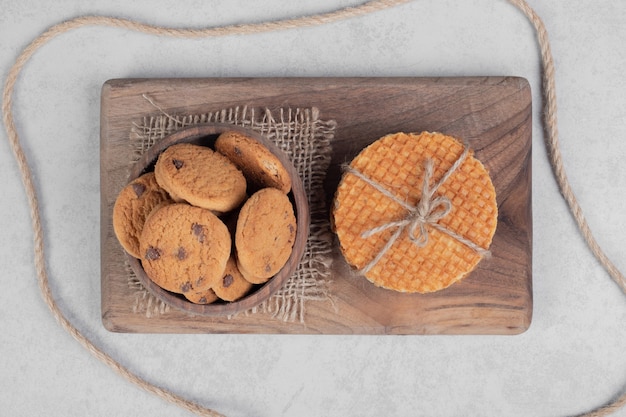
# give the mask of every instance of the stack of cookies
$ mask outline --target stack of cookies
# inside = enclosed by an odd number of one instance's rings
[[[288,196],[291,189],[291,180],[288,172],[276,156],[256,140],[237,131],[221,133],[211,147],[185,143],[173,144],[160,154],[152,172],[145,173],[124,187],[116,200],[113,210],[114,231],[122,247],[131,255],[140,260],[145,273],[155,284],[168,291],[179,294],[195,304],[209,304],[217,301],[230,302],[238,300],[252,292],[255,285],[267,282],[283,268],[292,252],[296,234],[296,220],[292,203]]]
[[[338,237],[341,251],[347,262],[376,286],[400,292],[415,293],[428,293],[444,289],[466,277],[488,253],[497,226],[498,214],[495,189],[487,170],[474,156],[473,151],[454,137],[433,132],[401,133],[385,135],[360,152],[346,168],[335,195],[332,213],[333,228]]]

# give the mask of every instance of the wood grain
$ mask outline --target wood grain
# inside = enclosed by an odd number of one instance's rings
[[[531,111],[530,87],[526,80],[514,77],[465,77],[461,78],[271,78],[129,79],[108,81],[102,88],[101,132],[101,274],[103,323],[108,330],[120,332],[207,333],[403,334],[518,334],[529,328],[532,315]],[[332,145],[332,161],[325,186],[329,205],[340,178],[340,164],[350,160],[363,148],[385,134],[399,132],[439,131],[465,140],[489,171],[496,189],[499,212],[498,225],[491,249],[493,258],[483,260],[470,276],[445,290],[431,294],[402,294],[378,288],[353,273],[336,249],[332,269],[332,302],[307,302],[306,323],[287,323],[259,315],[232,318],[190,316],[176,310],[151,318],[132,312],[133,296],[129,288],[123,262],[124,254],[112,231],[111,216],[113,202],[128,177],[129,129],[144,116],[159,113],[141,95],[146,93],[169,114],[205,113],[235,106],[263,107],[272,110],[282,107],[318,107],[321,119],[335,119],[337,127]]]

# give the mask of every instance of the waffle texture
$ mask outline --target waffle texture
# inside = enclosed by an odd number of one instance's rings
[[[396,291],[425,293],[441,290],[462,279],[475,268],[490,245],[497,226],[497,207],[495,190],[485,167],[455,138],[438,133],[423,132],[419,134],[398,133],[385,136],[364,149],[351,163],[349,168],[358,172],[383,188],[406,204],[401,204],[383,193],[369,182],[349,171],[344,174],[335,195],[332,217],[334,230],[338,237],[343,255],[349,264],[364,274],[366,278],[378,286]],[[425,162],[429,158],[432,162],[432,174],[428,181],[431,186],[440,182],[450,169],[449,175],[437,188],[431,198],[447,199],[449,206],[444,216],[436,221],[436,225],[426,224],[426,243],[418,246],[410,237],[410,227],[405,227],[386,251],[385,247],[399,228],[394,226],[368,236],[367,232],[386,224],[404,221],[411,213],[406,206],[417,207],[422,197],[426,173]],[[459,158],[462,162],[456,169],[450,170]],[[384,254],[380,259],[375,260],[382,250]],[[472,243],[466,245],[464,239]]]

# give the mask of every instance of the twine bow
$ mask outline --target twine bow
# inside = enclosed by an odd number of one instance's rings
[[[483,256],[489,256],[490,252],[471,241],[442,226],[438,222],[450,213],[453,203],[445,196],[434,196],[436,192],[445,181],[456,171],[466,158],[469,153],[469,148],[465,147],[461,155],[434,186],[430,186],[434,168],[432,159],[428,158],[424,163],[424,173],[422,185],[422,192],[419,202],[414,206],[399,198],[381,185],[351,166],[346,166],[346,172],[354,175],[366,182],[384,195],[402,206],[407,210],[407,214],[403,219],[386,223],[362,233],[361,237],[365,239],[389,229],[396,228],[395,232],[378,253],[360,272],[365,275],[376,265],[393,245],[405,229],[408,229],[409,240],[418,247],[423,247],[427,245],[429,240],[429,228],[435,229],[448,235]]]

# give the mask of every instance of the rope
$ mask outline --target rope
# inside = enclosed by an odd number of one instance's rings
[[[34,259],[38,282],[44,301],[59,324],[93,355],[128,380],[145,390],[152,393],[197,415],[215,417],[221,414],[184,398],[166,389],[158,387],[134,374],[98,347],[85,336],[64,316],[51,293],[46,266],[40,210],[32,174],[18,136],[13,114],[13,92],[20,72],[35,52],[53,38],[72,30],[88,26],[103,26],[121,28],[153,35],[183,38],[195,38],[250,34],[326,24],[371,13],[405,3],[410,0],[375,0],[356,6],[313,15],[267,22],[196,29],[179,29],[141,23],[133,20],[101,16],[83,16],[54,25],[32,41],[19,55],[7,76],[3,92],[2,116],[10,145],[18,166],[28,201],[34,236]],[[524,0],[508,0],[528,18],[536,30],[542,58],[544,103],[544,128],[546,132],[546,144],[554,173],[560,189],[589,248],[616,283],[626,294],[626,279],[604,253],[593,236],[570,186],[563,165],[559,145],[553,59],[546,29],[541,19]],[[608,404],[580,416],[589,417],[605,416],[626,405],[626,391]]]
[[[544,127],[546,134],[546,144],[551,164],[561,193],[566,201],[575,220],[589,248],[619,287],[626,293],[626,278],[606,255],[597,242],[592,233],[567,178],[560,150],[557,117],[556,92],[554,72],[554,64],[547,32],[543,21],[533,9],[529,6],[525,0],[508,0],[520,10],[532,23],[537,33],[542,58],[544,107]],[[617,411],[626,405],[626,389],[607,404],[596,409],[579,415],[579,417],[601,417],[609,415]]]

